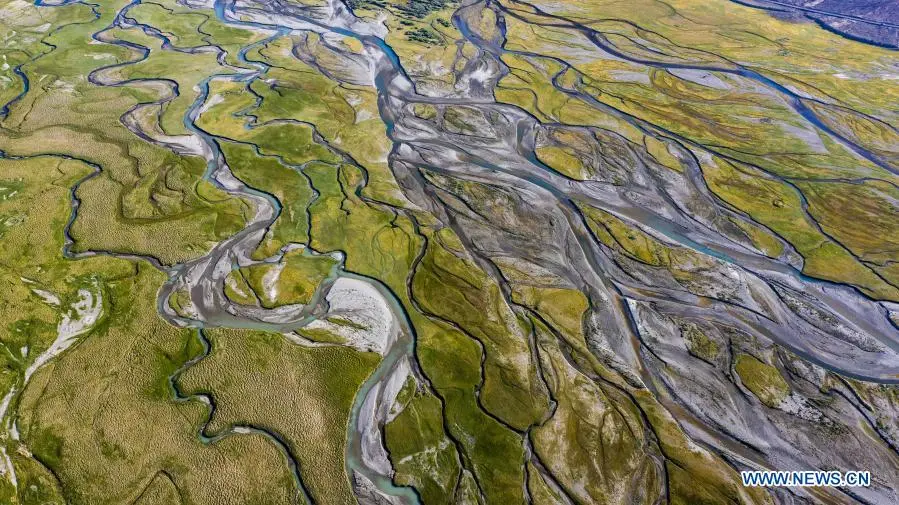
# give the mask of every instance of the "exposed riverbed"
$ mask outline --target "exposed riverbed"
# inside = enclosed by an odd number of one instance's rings
[[[359,496],[377,495],[384,503],[419,503],[415,489],[396,485],[382,430],[399,391],[409,376],[419,382],[414,330],[398,297],[379,281],[344,270],[344,251],[315,251],[307,244],[289,244],[269,259],[252,259],[252,254],[282,211],[282,201],[237,179],[224,160],[217,137],[197,126],[198,119],[222,98],[210,95],[210,83],[220,80],[247,83],[264,79],[269,65],[247,59],[248,52],[285,35],[308,32],[350,37],[362,45],[383,121],[393,145],[388,162],[408,201],[436,216],[457,235],[472,258],[500,288],[504,301],[520,315],[528,311],[511,299],[512,286],[493,261],[499,256],[546,269],[584,292],[591,302],[586,321],[594,351],[634,386],[651,390],[700,444],[747,467],[795,468],[819,465],[874,464],[883,453],[895,454],[888,433],[878,433],[885,442],[879,453],[834,455],[815,450],[789,432],[790,418],[780,413],[816,419],[821,412],[800,393],[782,401],[775,416],[762,415],[741,390],[705,369],[674,340],[676,322],[731,328],[797,355],[812,376],[823,370],[871,383],[899,384],[898,304],[873,299],[854,286],[812,278],[802,273],[802,257],[784,240],[780,257],[765,256],[746,240],[716,225],[724,218],[750,225],[759,224],[714,197],[703,179],[699,157],[728,155],[617,109],[560,79],[571,64],[559,58],[506,48],[506,18],[521,15],[496,2],[466,1],[456,11],[451,21],[474,50],[466,64],[455,70],[455,90],[449,94],[428,93],[410,76],[386,38],[386,27],[374,20],[358,18],[338,0],[311,7],[275,0],[249,1],[217,0],[210,4],[220,22],[259,32],[263,37],[235,55],[245,68],[229,68],[201,80],[198,96],[182,119],[188,135],[166,135],[148,111],[179,96],[178,84],[164,79],[117,79],[115,70],[147,59],[150,49],[109,36],[111,28],[137,28],[161,41],[162,49],[222,54],[222,48],[207,46],[187,50],[174,48],[165,34],[128,16],[137,0],[120,11],[111,26],[92,35],[95,41],[127,47],[137,58],[98,69],[87,77],[95,85],[156,89],[161,99],[134,107],[121,117],[122,124],[139,137],[177,153],[201,156],[208,162],[205,178],[227,193],[249,203],[255,210],[243,229],[195,260],[171,266],[143,257],[171,276],[159,292],[157,310],[172,325],[195,328],[209,351],[201,330],[214,327],[249,328],[277,332],[302,345],[333,345],[306,341],[295,332],[302,328],[330,329],[350,347],[379,353],[383,359],[356,395],[347,429],[346,467]],[[663,144],[682,163],[684,177],[675,181],[646,155],[633,154],[624,184],[575,180],[549,168],[535,154],[537,139],[549,127],[521,108],[494,100],[496,83],[509,72],[501,58],[505,54],[553,60],[563,68],[552,82],[555,89],[626,123]],[[667,62],[628,54],[609,44],[604,34],[587,25],[517,1],[543,20],[579,32],[600,51],[635,65],[667,70],[688,77],[723,75],[743,79],[782,99],[808,127],[889,174],[899,174],[894,162],[828,126],[809,105],[816,101],[751,68]],[[223,294],[227,277],[235,268],[267,263],[280,265],[286,253],[301,248],[306,255],[332,255],[339,262],[307,303],[269,309],[237,305]],[[623,219],[671,247],[689,250],[701,259],[688,266],[699,280],[687,286],[638,264],[625,261],[595,237],[581,208],[587,204]],[[506,189],[518,199],[509,214],[484,212],[461,216],[434,192],[436,175]],[[90,324],[93,307],[103,307],[100,294],[85,293],[77,317],[66,320],[58,341],[27,370],[25,378],[71,343]],[[283,452],[296,478],[299,501],[312,502],[295,457],[279,435],[256,427],[239,426],[211,435],[203,425],[199,434],[204,443],[248,433],[263,434]],[[409,113],[414,104],[429,104],[441,113],[461,107],[471,115],[476,135],[455,131],[443,120],[428,120]],[[847,403],[832,417],[844,425],[872,424],[870,414],[847,394]],[[204,356],[198,356],[171,376],[171,385],[179,401],[202,401],[214,412],[214,400],[208,396],[185,397],[178,389],[177,376]],[[879,486],[863,493],[861,500],[884,504],[894,493]],[[475,28],[483,11],[491,11],[496,28],[489,37]],[[177,312],[168,301],[178,292],[187,293],[189,310]],[[700,393],[705,386],[724,395],[716,405]],[[337,315],[356,325],[340,329],[326,320]],[[73,221],[80,204],[72,191]],[[307,63],[316,67],[315,55],[303,55]],[[683,380],[694,373],[696,384]]]

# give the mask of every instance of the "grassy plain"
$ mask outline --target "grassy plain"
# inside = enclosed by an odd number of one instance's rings
[[[345,465],[346,424],[356,391],[381,358],[344,347],[304,348],[276,334],[226,329],[209,330],[210,353],[181,373],[184,363],[206,352],[194,333],[168,326],[156,315],[155,293],[166,276],[141,263],[99,256],[77,261],[62,260],[63,231],[70,213],[69,188],[100,166],[100,173],[78,187],[79,214],[71,229],[74,251],[105,250],[151,256],[168,265],[194,258],[243,227],[256,209],[204,179],[208,167],[200,157],[176,155],[139,138],[120,125],[120,117],[138,104],[156,102],[143,119],[169,136],[194,133],[183,116],[209,86],[197,127],[215,137],[236,177],[279,200],[282,210],[253,257],[268,258],[289,243],[307,243],[317,251],[345,253],[347,270],[380,281],[409,320],[424,383],[408,382],[383,433],[400,483],[414,485],[425,503],[490,503],[559,502],[559,488],[574,501],[652,503],[653,496],[628,495],[632,481],[652,490],[663,483],[655,460],[664,465],[670,503],[770,503],[763,491],[740,489],[735,470],[725,460],[692,442],[672,414],[646,390],[632,386],[593,355],[586,317],[595,302],[560,278],[536,280],[508,263],[492,269],[466,249],[454,232],[405,199],[386,162],[391,143],[360,43],[348,37],[292,33],[252,47],[243,63],[235,54],[268,34],[223,25],[209,8],[191,9],[169,0],[130,6],[129,16],[160,29],[176,48],[206,48],[192,53],[170,50],[159,37],[135,28],[107,30],[102,37],[133,46],[89,42],[127,3],[83,4],[41,10],[18,1],[0,7],[2,35],[15,41],[1,50],[0,99],[5,104],[24,88],[13,69],[20,66],[34,85],[0,122],[0,150],[35,159],[0,161],[0,279],[9,292],[0,306],[3,329],[0,386],[25,390],[12,401],[21,441],[3,440],[20,480],[18,490],[3,480],[0,499],[25,503],[290,503],[298,492],[284,454],[262,435],[236,433],[210,443],[197,434],[226,433],[235,424],[263,428],[285,442],[312,496],[320,503],[354,503]],[[758,224],[736,223],[762,253],[779,256],[782,236],[804,257],[806,274],[857,285],[871,297],[897,300],[896,225],[886,218],[898,196],[883,170],[807,124],[776,92],[724,71],[677,72],[630,63],[598,50],[571,26],[536,26],[544,20],[524,4],[503,0],[500,4],[530,23],[506,14],[505,74],[494,96],[554,125],[535,153],[552,170],[573,179],[621,185],[630,170],[628,150],[651,156],[672,179],[688,173],[661,137],[716,155],[697,159],[710,192]],[[823,100],[809,105],[831,127],[888,160],[895,159],[895,133],[883,125],[897,118],[886,106],[899,97],[888,81],[890,54],[725,2],[606,2],[553,4],[554,13],[588,21],[610,46],[633,57],[734,68],[735,62]],[[388,40],[420,91],[450,96],[461,89],[454,73],[479,55],[451,22],[454,6],[439,1],[377,2],[353,5],[365,17],[387,12]],[[266,264],[233,270],[225,292],[233,301],[270,307],[307,302],[336,260],[294,252],[279,266]],[[689,291],[696,268],[712,265],[694,252],[670,246],[611,214],[582,206],[590,230],[618,259],[666,271]],[[22,384],[27,365],[52,342],[63,314],[86,285],[103,295],[103,317],[76,344]],[[789,393],[777,369],[746,353],[733,366],[740,383],[771,407]],[[475,135],[484,119],[473,106],[411,104],[411,113],[461,135]],[[685,333],[687,350],[710,363],[721,359],[721,345],[698,332]],[[495,12],[484,9],[472,31],[486,40],[499,34]],[[476,183],[452,181],[458,196],[484,198],[494,193]],[[178,392],[210,395],[216,412],[201,400],[175,401]],[[263,75],[249,83],[229,80],[238,73],[259,68]],[[741,19],[756,31],[739,30],[721,19]],[[85,76],[110,82],[129,81],[111,88],[90,83]]]
[[[248,503],[289,503],[292,484],[283,459],[274,446],[260,437],[229,438],[207,446],[196,437],[205,409],[199,404],[175,403],[167,379],[185,361],[200,351],[190,333],[167,326],[155,313],[155,291],[165,277],[145,265],[101,256],[74,261],[62,258],[63,230],[71,212],[68,189],[92,170],[80,162],[45,156],[26,160],[0,160],[5,186],[16,186],[0,203],[0,213],[17,222],[4,230],[4,240],[0,241],[1,275],[8,290],[2,304],[4,383],[22,393],[13,398],[6,422],[15,420],[20,439],[15,441],[5,431],[3,444],[12,461],[18,480],[18,494],[4,478],[4,500],[9,503],[152,503],[153,496],[163,500],[174,491],[192,503],[215,503],[223,497],[241,498]],[[24,371],[51,343],[63,314],[85,286],[101,296],[102,315],[68,351],[40,369],[23,385]],[[241,467],[241,460],[249,455],[259,462],[254,468]]]
[[[527,4],[504,0],[509,51],[501,56],[511,72],[499,82],[496,98],[522,107],[543,121],[601,128],[613,126],[632,142],[644,144],[627,123],[643,125],[692,146],[696,153],[707,149],[717,156],[713,162],[703,164],[703,174],[714,193],[791,243],[805,259],[804,273],[821,278],[853,284],[877,299],[897,300],[895,270],[885,265],[879,252],[895,249],[894,232],[876,216],[883,216],[893,174],[856,154],[847,145],[817,128],[789,106],[790,99],[782,90],[754,82],[740,67],[759,73],[811,99],[797,99],[833,131],[869,149],[885,163],[896,167],[895,132],[885,125],[897,119],[887,104],[899,94],[891,80],[889,51],[840,38],[808,24],[788,22],[730,2],[716,1],[700,9],[690,1],[642,2],[630,7],[615,1],[550,7],[540,2],[532,4],[569,21],[542,16]],[[537,147],[537,156],[553,169],[579,180],[586,175],[575,153],[551,144]],[[756,225],[738,223],[762,253],[777,257],[783,247]],[[593,44],[583,32],[585,18],[602,44],[626,56],[619,58]],[[856,219],[873,220],[879,232],[861,235]],[[871,183],[842,185],[832,179],[875,177]],[[663,69],[664,64],[695,65],[701,70]],[[753,30],[736,30],[735,18]],[[659,66],[647,66],[627,59],[657,62]],[[776,203],[776,208],[765,208],[762,197]],[[677,170],[679,162],[663,164]],[[807,199],[809,212],[802,209]]]
[[[209,332],[212,349],[209,355],[183,374],[179,382],[187,392],[208,392],[216,401],[216,412],[207,431],[216,433],[232,425],[248,425],[267,430],[282,438],[298,462],[307,489],[318,503],[350,504],[355,502],[345,470],[346,429],[351,405],[359,387],[381,358],[373,353],[362,353],[346,347],[306,348],[289,343],[282,335],[240,330],[214,330]]]

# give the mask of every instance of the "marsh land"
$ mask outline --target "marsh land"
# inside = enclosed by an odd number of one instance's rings
[[[899,59],[898,51],[804,19],[726,0],[36,0],[0,0],[0,374],[0,504],[354,504],[370,505],[509,504],[899,504]],[[740,485],[741,470],[871,470],[872,486],[855,488],[751,488]]]

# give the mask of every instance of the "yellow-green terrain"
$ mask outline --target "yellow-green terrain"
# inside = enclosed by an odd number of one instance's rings
[[[555,505],[896,504],[899,497],[899,50],[891,46],[899,20],[832,10],[831,2],[696,0],[132,0],[0,0],[0,503],[28,505],[170,504]],[[871,471],[868,487],[745,487],[742,470]]]

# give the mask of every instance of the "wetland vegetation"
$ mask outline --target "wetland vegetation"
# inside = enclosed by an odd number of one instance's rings
[[[896,503],[899,499],[899,124],[898,53],[725,0],[606,1],[442,0],[169,0],[9,1],[0,3],[0,242],[0,502],[23,504],[607,504],[715,504]],[[871,470],[875,479],[869,488],[743,488],[739,470]]]

